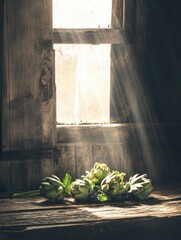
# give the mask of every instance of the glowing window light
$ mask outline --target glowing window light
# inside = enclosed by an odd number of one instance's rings
[[[112,0],[53,0],[53,27],[56,28],[109,28],[111,25]]]
[[[109,119],[110,111],[109,107],[110,103],[110,44],[95,45],[81,44],[54,44],[55,54],[55,76],[57,92],[57,122],[63,124],[97,123],[109,123]],[[91,1],[83,0],[66,0],[62,1],[54,0],[53,3],[54,10],[53,14],[54,18],[53,20],[54,28],[106,28],[110,27],[111,21],[111,7],[112,1],[108,0]]]

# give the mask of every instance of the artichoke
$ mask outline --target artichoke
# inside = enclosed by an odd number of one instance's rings
[[[60,180],[57,176],[53,175],[51,177],[47,177],[43,179],[42,179],[40,187],[39,186],[40,195],[46,198],[50,201],[52,202],[59,201],[63,200],[63,199],[65,195],[65,185]]]
[[[77,200],[81,201],[85,201],[89,200],[94,191],[93,189],[94,187],[94,183],[92,183],[89,179],[85,178],[83,179],[77,179],[73,182],[72,183],[70,187],[70,191],[73,197]]]
[[[152,184],[150,179],[147,178],[147,174],[144,174],[142,175],[137,174],[132,177],[131,176],[129,180],[125,185],[125,189],[127,192],[128,193],[128,197],[140,200],[144,200],[147,199],[148,195],[152,192],[153,188]]]
[[[117,198],[121,197],[125,194],[124,181],[123,182],[125,174],[126,173],[121,173],[117,171],[112,171],[112,173],[109,173],[106,178],[105,177],[101,183],[101,191],[105,193],[107,195],[111,197],[109,198]]]
[[[98,185],[99,184],[100,184],[103,179],[110,173],[110,170],[108,166],[104,163],[100,163],[96,162],[94,165],[94,166],[90,172],[87,171],[87,175],[85,177],[92,181],[94,183]],[[84,180],[84,175],[83,178]]]
[[[70,175],[68,174],[66,174],[62,183],[61,181],[57,176],[53,175],[49,177],[45,177],[45,178],[41,180],[41,182],[40,186],[38,190],[29,191],[27,192],[17,193],[13,194],[13,197],[20,198],[30,197],[41,196],[46,198],[51,202],[59,201],[63,200],[64,196],[68,195],[70,193],[68,192],[71,179]]]

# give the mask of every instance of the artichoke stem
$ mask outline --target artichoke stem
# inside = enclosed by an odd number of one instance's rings
[[[11,197],[16,198],[22,198],[31,197],[40,196],[40,191],[38,190],[31,190],[33,191],[22,192],[13,194],[13,196]]]

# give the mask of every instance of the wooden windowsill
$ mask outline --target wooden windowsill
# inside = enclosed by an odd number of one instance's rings
[[[170,123],[165,122],[161,123],[154,122],[152,123],[132,123],[110,124],[96,124],[64,125],[57,125],[57,139],[58,147],[60,144],[89,143],[93,143],[97,144],[102,143],[135,143],[135,139],[137,138],[139,143],[140,136],[147,137],[150,142],[156,142],[160,141],[164,142],[165,140],[174,141],[181,141],[180,129],[181,131],[181,123]]]
[[[68,240],[71,239],[84,239],[88,240],[93,239],[112,239],[115,237],[122,237],[117,239],[154,239],[179,240],[181,236],[181,189],[180,184],[172,186],[164,186],[153,191],[148,200],[143,203],[140,202],[126,201],[118,203],[94,204],[80,204],[72,203],[71,198],[62,204],[48,204],[44,198],[18,199],[0,199],[0,239],[20,239],[18,240],[35,239],[51,240],[64,239]]]

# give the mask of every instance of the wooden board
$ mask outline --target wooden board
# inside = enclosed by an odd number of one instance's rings
[[[176,187],[169,187],[169,185],[160,189],[154,191],[148,200],[144,202],[138,202],[126,201],[118,203],[94,204],[81,204],[71,203],[70,199],[67,199],[64,203],[54,204],[49,204],[43,198],[23,199],[0,199],[0,239],[34,239],[38,240],[42,239],[49,240],[49,239],[56,240],[60,238],[63,239],[89,239],[112,239],[111,236],[114,237],[122,236],[126,239],[135,239],[142,238],[151,240],[154,239],[179,240],[181,236],[180,223],[181,225],[181,188],[179,183]]]
[[[4,75],[3,88],[4,95],[3,110],[4,144],[8,150],[20,150],[49,149],[55,146],[56,140],[55,98],[54,68],[52,66],[54,65],[52,39],[52,7],[51,2],[46,0],[42,1],[28,1],[23,0],[17,1],[11,1],[7,0],[5,6],[5,36],[4,40],[5,44],[5,56],[4,67],[5,71]]]
[[[3,191],[10,191],[11,186],[11,182],[10,173],[11,165],[10,161],[0,161],[0,192]]]
[[[58,162],[58,176],[61,178],[63,178],[67,172],[68,173],[74,178],[75,178],[75,146],[62,146],[60,149],[61,153],[58,158],[57,160]]]
[[[76,177],[78,178],[82,177],[81,176],[86,174],[86,170],[91,170],[93,166],[93,162],[92,149],[92,145],[88,145],[86,146],[76,146],[76,157],[75,161]]]
[[[9,151],[10,149],[10,120],[9,103],[9,99],[10,89],[9,91],[10,83],[9,74],[8,70],[9,58],[9,51],[4,49],[9,49],[8,32],[8,25],[6,7],[7,9],[7,1],[4,1],[4,14],[1,16],[4,16],[3,29],[3,35],[2,33],[3,39],[2,58],[3,62],[2,67],[2,79],[3,81],[1,82],[2,86],[2,108],[1,112],[3,117],[2,118],[2,143],[2,149],[5,151]],[[5,80],[6,78],[6,82]]]
[[[54,43],[59,44],[127,44],[132,41],[130,40],[132,39],[127,40],[125,36],[124,32],[118,29],[101,29],[97,28],[99,29],[54,29],[53,34],[53,39]]]

